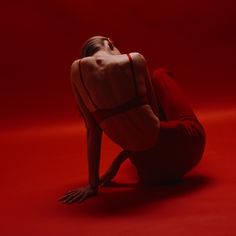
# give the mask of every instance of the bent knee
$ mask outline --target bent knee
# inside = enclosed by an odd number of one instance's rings
[[[167,75],[171,77],[172,78],[173,78],[173,74],[170,70],[163,68],[159,68],[155,70],[153,74],[153,78],[160,78]]]

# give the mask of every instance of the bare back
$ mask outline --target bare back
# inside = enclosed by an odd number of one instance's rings
[[[150,92],[147,83],[148,77],[146,65],[140,58],[140,54],[136,53],[131,53],[130,55],[131,59],[125,54],[113,56],[88,57],[81,60],[80,63],[80,72],[77,80],[72,82],[74,82],[85,105],[92,114],[98,110],[109,109],[122,105],[138,96],[145,96]],[[105,119],[99,124],[103,131],[116,143],[126,150],[143,150],[152,147],[156,141],[159,135],[159,119],[154,113],[150,104],[144,104],[109,117]],[[133,65],[133,70],[132,72],[131,62]]]

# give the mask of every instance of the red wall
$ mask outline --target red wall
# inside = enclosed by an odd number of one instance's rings
[[[222,1],[201,0],[197,1],[178,0],[152,1],[148,0],[144,1],[110,1],[106,0],[100,1],[63,0],[43,1],[37,0],[33,1],[7,1],[1,3],[0,18],[1,40],[0,48],[1,56],[1,68],[0,72],[1,84],[0,88],[1,126],[11,126],[41,122],[64,120],[77,118],[75,103],[70,86],[69,71],[71,62],[78,57],[81,44],[89,37],[95,35],[106,35],[113,38],[123,52],[139,51],[146,57],[151,70],[155,67],[164,66],[173,70],[179,83],[194,106],[199,107],[235,106],[236,70],[235,60],[236,50],[236,19],[235,14],[236,2],[232,0]]]

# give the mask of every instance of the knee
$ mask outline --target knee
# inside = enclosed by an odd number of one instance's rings
[[[173,74],[172,71],[168,70],[164,68],[159,68],[155,70],[153,74],[153,78],[159,78],[167,75],[172,78],[173,78]]]

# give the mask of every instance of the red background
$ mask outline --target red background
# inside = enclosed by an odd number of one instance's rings
[[[145,56],[151,69],[162,66],[172,69],[176,75],[176,79],[181,85],[193,105],[202,103],[216,106],[224,104],[232,104],[235,100],[236,68],[235,63],[236,45],[236,31],[235,4],[233,0],[221,1],[199,0],[201,1],[169,0],[160,2],[156,1],[126,1],[122,0],[118,2],[93,0],[87,1],[64,0],[56,1],[29,1],[6,1],[1,8],[1,42],[0,46],[1,56],[1,81],[0,94],[1,120],[14,124],[46,120],[55,121],[55,119],[69,119],[75,114],[75,106],[69,79],[69,72],[72,61],[78,58],[81,45],[89,37],[95,35],[105,35],[113,38],[120,48],[122,52],[139,51]]]
[[[5,222],[2,235],[20,235],[65,235],[66,233],[88,235],[110,235],[109,232],[127,235],[159,234],[164,235],[234,235],[236,231],[233,221],[236,209],[235,198],[235,144],[236,92],[236,68],[235,64],[236,46],[236,4],[234,0],[219,1],[203,0],[195,1],[179,0],[151,1],[109,1],[83,0],[23,1],[6,1],[1,3],[0,26],[1,37],[0,50],[1,54],[0,87],[0,126],[2,131],[1,148],[3,191],[2,212]],[[79,57],[80,48],[85,39],[95,35],[104,35],[112,38],[123,53],[137,51],[145,56],[151,71],[157,67],[166,67],[173,71],[176,79],[196,111],[206,128],[208,140],[207,147],[203,160],[187,182],[180,186],[163,188],[156,190],[113,189],[104,190],[98,197],[87,202],[80,206],[64,207],[56,203],[56,198],[69,188],[84,184],[86,180],[86,159],[85,130],[81,126],[70,84],[69,74],[71,62]],[[101,169],[104,170],[119,149],[105,137]],[[126,183],[128,179],[137,180],[134,171],[128,163],[120,174],[120,180]]]

